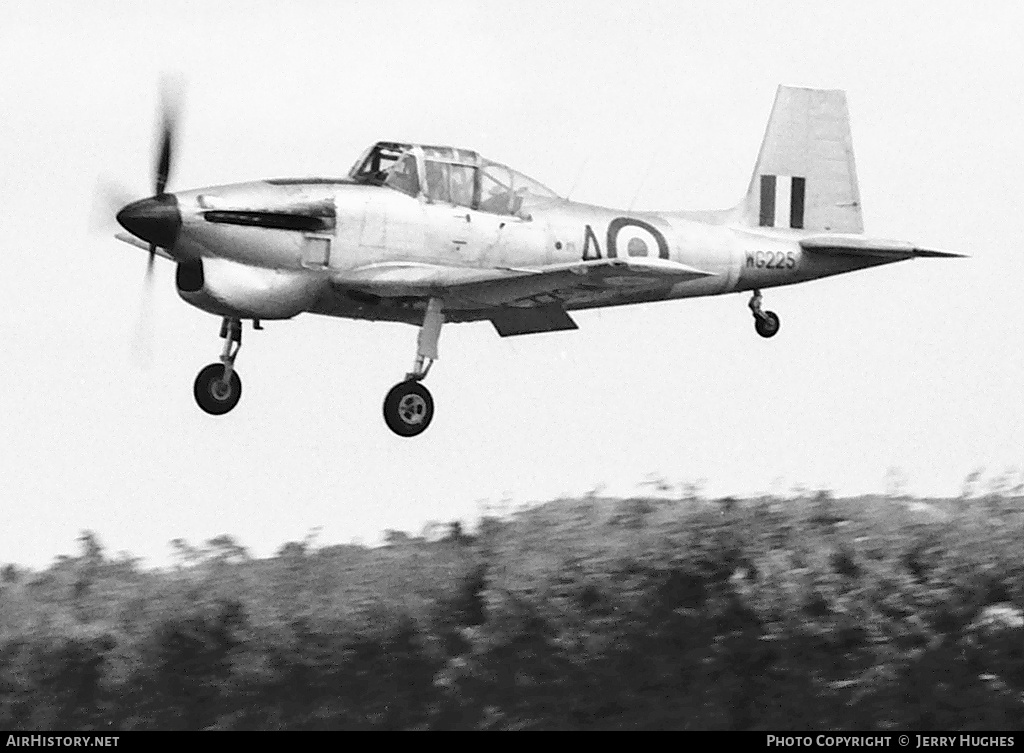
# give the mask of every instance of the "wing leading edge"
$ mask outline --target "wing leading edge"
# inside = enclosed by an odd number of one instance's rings
[[[339,287],[383,297],[418,296],[443,298],[446,307],[493,310],[489,317],[501,336],[576,329],[576,324],[566,312],[560,299],[579,293],[632,292],[646,288],[664,286],[716,275],[681,263],[659,258],[626,257],[601,259],[532,267],[496,267],[487,269],[408,262],[387,262],[368,265],[332,275],[332,282]]]
[[[557,287],[597,285],[621,285],[631,288],[639,286],[671,284],[716,274],[665,259],[628,257],[582,261],[535,267],[496,267],[486,268],[464,267],[413,262],[386,262],[371,264],[332,275],[333,284],[383,296],[407,296],[412,295],[466,298],[487,305],[502,305],[524,298],[523,290],[548,291]]]

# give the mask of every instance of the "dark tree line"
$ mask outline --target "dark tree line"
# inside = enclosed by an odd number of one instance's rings
[[[394,535],[379,549],[289,542],[271,559],[255,560],[228,535],[196,548],[176,540],[177,567],[164,572],[142,570],[131,556],[108,557],[95,533],[82,533],[77,557],[63,557],[42,573],[7,565],[0,574],[0,727],[11,729],[860,729],[1020,729],[1024,724],[1024,499],[1003,497],[937,502],[879,498],[836,500],[821,494],[809,498],[705,501],[699,499],[561,500],[504,519],[486,518],[472,534],[453,524],[438,540]]]

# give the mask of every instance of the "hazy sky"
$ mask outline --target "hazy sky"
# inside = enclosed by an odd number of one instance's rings
[[[0,20],[0,311],[0,458],[0,560],[41,566],[74,547],[80,529],[95,529],[106,546],[166,564],[175,536],[198,542],[229,532],[260,557],[322,525],[321,542],[374,541],[385,527],[417,531],[429,520],[475,519],[480,500],[530,502],[594,489],[629,493],[653,473],[676,483],[705,478],[710,495],[785,491],[799,484],[850,494],[882,490],[887,468],[900,466],[916,494],[953,495],[972,468],[1024,467],[1022,168],[1024,164],[1024,55],[1019,40],[1024,11],[1019,3],[425,2],[8,2]],[[780,334],[769,342],[754,334],[745,294],[578,313],[579,331],[500,339],[488,323],[446,326],[428,381],[438,407],[431,429],[413,441],[393,436],[381,418],[382,397],[413,363],[416,328],[302,315],[247,334],[237,365],[245,386],[240,405],[223,418],[202,414],[191,396],[195,374],[220,353],[219,321],[177,298],[171,264],[159,259],[150,310],[150,356],[140,340],[145,256],[90,220],[98,180],[124,185],[125,200],[152,194],[157,86],[163,73],[179,73],[188,87],[171,191],[273,176],[342,175],[368,143],[386,139],[462,145],[512,166],[581,201],[641,209],[730,207],[744,193],[778,83],[846,89],[867,233],[970,254],[969,260],[919,260],[766,292],[766,304],[783,320]]]

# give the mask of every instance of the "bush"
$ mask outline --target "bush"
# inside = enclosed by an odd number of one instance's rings
[[[788,729],[798,730],[1015,729],[1024,724],[1024,555],[1021,500],[993,497],[945,502],[865,498],[844,501],[821,493],[816,498],[672,502],[664,499],[560,500],[504,519],[488,518],[471,537],[453,527],[440,540],[396,536],[386,548],[284,546],[273,560],[253,560],[227,535],[198,550],[178,541],[181,560],[174,572],[141,572],[132,558],[107,559],[94,533],[83,534],[79,557],[64,557],[42,574],[13,570],[0,589],[0,726],[11,729]]]

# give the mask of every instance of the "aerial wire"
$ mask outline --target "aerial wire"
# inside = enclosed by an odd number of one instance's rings
[[[581,162],[580,166],[575,175],[574,180],[569,190],[566,194],[565,199],[569,200],[570,196],[576,189],[580,181],[589,162],[590,154],[588,153]]]
[[[642,176],[640,181],[628,207],[627,211],[632,211],[639,195],[653,169],[658,156],[657,150],[653,154],[649,161],[646,169]]]

